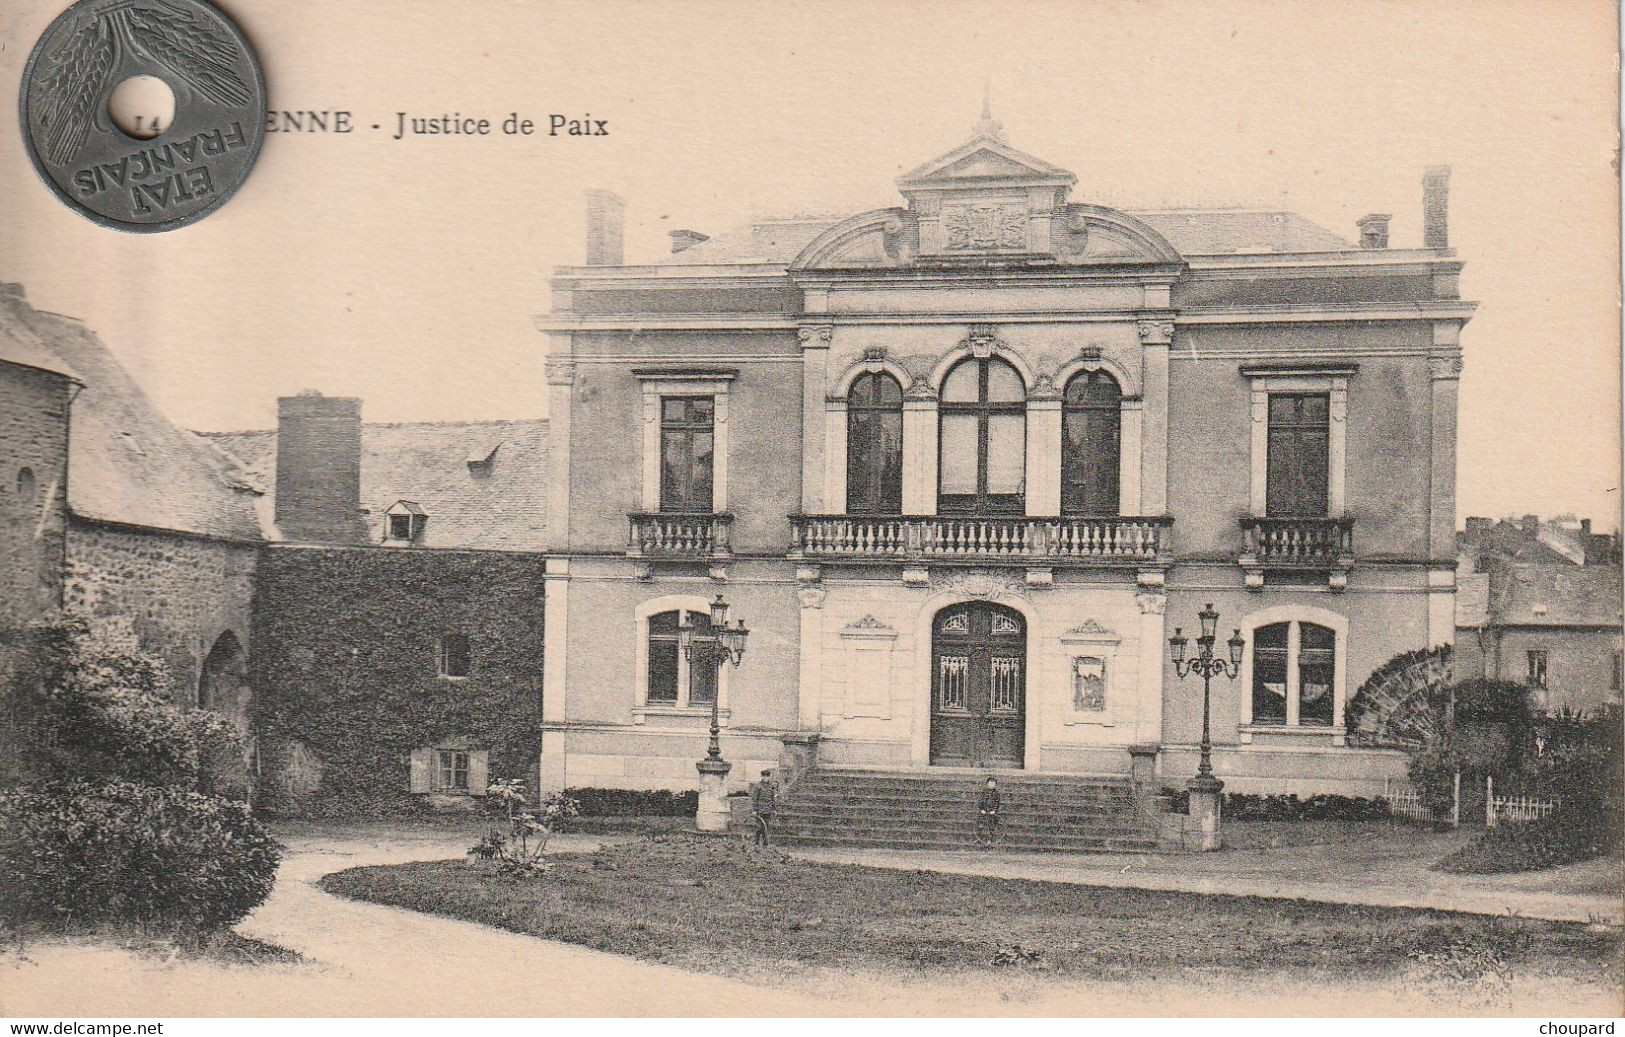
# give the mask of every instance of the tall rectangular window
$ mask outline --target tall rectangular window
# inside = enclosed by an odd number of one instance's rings
[[[1268,442],[1266,494],[1267,514],[1271,517],[1325,517],[1328,513],[1329,435],[1329,397],[1325,394],[1287,393],[1270,395],[1268,406]]]
[[[660,447],[660,511],[670,513],[710,513],[713,507],[714,398],[705,397],[662,397],[661,402]]]
[[[1528,650],[1526,654],[1527,662],[1527,682],[1531,687],[1539,689],[1546,689],[1548,685],[1548,652],[1544,650]]]
[[[469,637],[461,634],[448,634],[441,638],[437,654],[438,672],[440,676],[458,678],[467,677],[471,670],[471,647]]]

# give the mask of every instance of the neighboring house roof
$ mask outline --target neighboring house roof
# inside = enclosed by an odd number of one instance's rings
[[[15,287],[0,292],[0,349],[7,355],[29,355],[82,382],[84,387],[74,401],[70,417],[68,503],[75,515],[90,519],[248,541],[263,538],[256,507],[258,496],[234,461],[207,441],[168,422],[141,390],[104,343],[79,321],[34,309]]]
[[[1516,522],[1499,520],[1484,531],[1470,537],[1463,533],[1458,533],[1458,543],[1461,549],[1470,552],[1475,556],[1524,563],[1563,566],[1576,565],[1573,560],[1527,532]]]
[[[1520,564],[1503,566],[1491,576],[1490,623],[1497,625],[1537,626],[1619,626],[1622,622],[1622,570],[1614,566],[1562,566]]]
[[[1337,251],[1357,248],[1353,243],[1293,213],[1268,210],[1228,209],[1178,209],[1128,212],[1162,234],[1176,250],[1185,255]],[[761,218],[746,226],[729,230],[662,260],[661,265],[789,264],[816,237],[846,217],[829,214]]]
[[[365,424],[362,431],[361,505],[366,517],[370,543],[384,542],[386,512],[399,501],[415,504],[428,517],[418,547],[539,551],[545,547],[545,495],[547,483],[547,420],[530,420]],[[275,489],[277,433],[273,430],[204,434],[238,459],[267,487],[269,501]]]

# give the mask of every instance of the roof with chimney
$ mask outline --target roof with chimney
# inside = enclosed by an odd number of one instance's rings
[[[1183,255],[1296,253],[1351,250],[1358,245],[1296,214],[1279,210],[1234,208],[1186,209],[1124,211],[1150,225]],[[760,218],[745,226],[724,232],[661,260],[660,266],[757,264],[789,265],[813,240],[843,220],[844,216],[820,214]]]
[[[0,285],[0,359],[62,374],[82,383],[83,388],[73,401],[70,421],[68,505],[81,518],[246,541],[260,541],[263,532],[256,512],[259,495],[234,460],[206,440],[169,422],[129,375],[108,347],[80,321],[32,308],[18,285]]]
[[[417,547],[528,551],[542,551],[545,538],[545,492],[547,484],[547,423],[546,419],[366,424],[362,427],[361,500],[369,543],[380,544],[385,540],[386,513],[398,502],[410,502],[427,517]],[[267,488],[267,502],[274,500],[277,432],[273,430],[204,434],[236,458]]]
[[[1564,566],[1512,564],[1492,573],[1490,581],[1490,623],[1494,625],[1567,627],[1582,626],[1620,626],[1622,622],[1622,569],[1608,565]]]

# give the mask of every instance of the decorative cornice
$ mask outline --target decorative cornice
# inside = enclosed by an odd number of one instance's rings
[[[969,349],[973,357],[980,359],[987,359],[995,352],[1009,347],[998,337],[998,328],[990,324],[972,324],[966,338],[959,343],[961,347]]]
[[[1091,617],[1062,635],[1062,641],[1077,642],[1116,643],[1122,640],[1119,635],[1103,626],[1097,621]]]
[[[797,331],[799,342],[804,349],[811,348],[828,348],[833,336],[833,326],[826,324],[814,326],[800,326]]]

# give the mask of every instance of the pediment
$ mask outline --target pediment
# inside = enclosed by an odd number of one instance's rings
[[[912,169],[897,180],[899,188],[906,192],[926,188],[952,188],[973,184],[982,186],[1004,182],[1014,186],[1070,186],[1077,181],[1072,173],[1016,149],[991,136],[979,136],[955,149]]]

